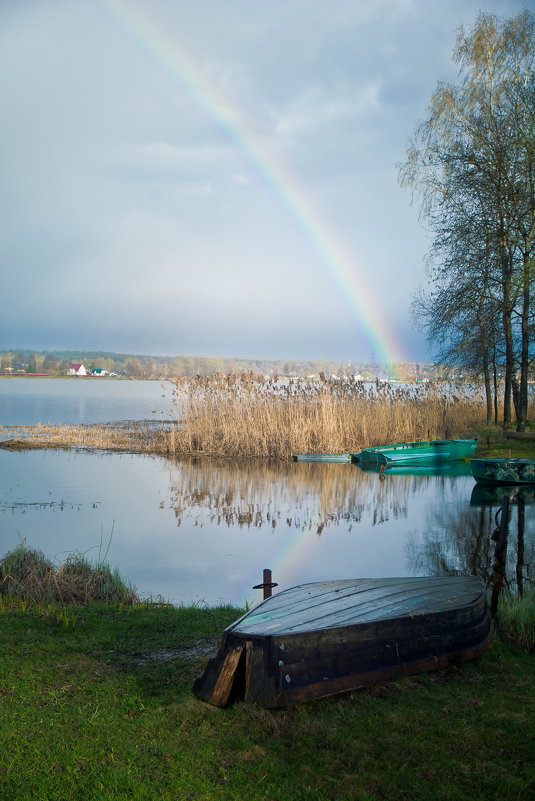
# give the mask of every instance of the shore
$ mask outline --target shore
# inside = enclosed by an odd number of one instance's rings
[[[133,608],[98,606],[64,609],[2,610],[0,640],[3,658],[0,680],[0,771],[3,801],[134,799],[138,801],[189,799],[205,801],[234,799],[312,801],[409,801],[487,801],[491,798],[527,798],[534,789],[535,771],[529,733],[535,713],[535,676],[533,656],[499,637],[482,657],[449,669],[374,686],[277,713],[239,703],[224,710],[197,701],[190,688],[222,630],[241,613],[236,609],[173,608],[163,605],[142,604]]]

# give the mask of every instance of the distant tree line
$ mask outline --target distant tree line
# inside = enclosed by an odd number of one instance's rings
[[[83,363],[89,372],[98,369],[121,377],[152,380],[157,379],[163,380],[177,376],[208,376],[218,373],[236,373],[253,370],[256,374],[303,377],[324,374],[328,376],[360,375],[365,381],[400,376],[408,380],[417,380],[432,376],[433,365],[416,363],[379,365],[373,361],[369,363],[344,363],[322,360],[312,361],[220,358],[200,356],[178,356],[170,357],[78,351],[37,352],[26,350],[0,351],[0,373],[5,375],[42,374],[53,376],[67,376],[72,363]],[[444,372],[441,378],[448,381],[452,376]]]
[[[427,119],[417,127],[400,172],[400,182],[420,198],[422,215],[435,233],[428,268],[431,291],[418,291],[413,304],[413,316],[424,328],[440,362],[483,375],[487,400],[487,420],[498,422],[498,396],[503,397],[503,425],[511,424],[513,407],[518,431],[526,427],[528,403],[528,378],[533,362],[534,322],[534,277],[533,235],[535,231],[534,84],[534,14],[526,10],[502,22],[490,13],[480,13],[469,34],[459,28],[453,58],[460,68],[458,84],[440,82],[430,100]]]

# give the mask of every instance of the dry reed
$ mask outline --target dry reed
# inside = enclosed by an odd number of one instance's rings
[[[4,556],[0,561],[0,596],[38,603],[50,602],[63,604],[84,605],[91,602],[133,604],[139,600],[132,586],[121,578],[117,572],[104,563],[91,564],[83,555],[73,554],[61,565],[57,566],[40,551],[21,544]]]
[[[159,452],[160,442],[169,424],[137,422],[77,425],[45,425],[0,427],[0,448],[11,450],[17,450],[37,448],[104,450],[141,453],[152,453]]]
[[[174,455],[286,458],[298,453],[357,452],[368,446],[441,438],[473,436],[473,431],[485,426],[485,405],[481,388],[464,388],[430,384],[397,386],[386,384],[368,385],[349,379],[333,379],[282,381],[249,373],[234,374],[175,378],[172,399],[176,413],[176,422],[111,423],[104,425],[0,427],[0,447],[15,449],[38,447],[121,451]]]
[[[382,384],[367,386],[358,381],[333,379],[286,381],[265,378],[251,373],[236,375],[215,375],[209,378],[178,377],[174,381],[174,400],[181,419],[181,425],[168,430],[162,438],[161,449],[167,453],[243,457],[247,456],[285,458],[297,453],[356,452],[367,446],[425,439],[461,437],[485,423],[485,409],[481,393],[427,385],[399,386]]]

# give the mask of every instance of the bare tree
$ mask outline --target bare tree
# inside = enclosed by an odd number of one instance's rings
[[[534,15],[526,10],[501,24],[493,14],[480,13],[469,35],[460,27],[453,56],[460,67],[459,84],[439,83],[430,101],[428,118],[417,128],[400,171],[400,182],[421,199],[421,211],[436,233],[429,275],[436,288],[423,303],[421,296],[414,308],[432,337],[440,343],[450,359],[463,364],[478,354],[469,330],[480,339],[480,371],[487,375],[491,366],[490,356],[503,352],[504,380],[503,413],[504,425],[510,424],[513,400],[519,431],[525,429],[528,400],[528,371],[530,366],[533,323],[533,282],[534,278],[533,237],[535,232],[534,89],[533,55],[534,51]]]

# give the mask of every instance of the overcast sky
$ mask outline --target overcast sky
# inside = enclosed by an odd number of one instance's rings
[[[470,27],[481,9],[510,18],[527,4],[501,0],[279,0],[0,0],[0,214],[1,297],[0,348],[104,350],[151,354],[349,360],[389,359],[429,360],[433,355],[409,321],[410,296],[425,279],[425,256],[432,241],[406,191],[398,187],[396,167],[439,79],[457,79],[451,56],[458,25]]]

